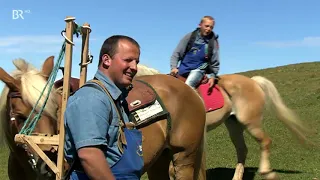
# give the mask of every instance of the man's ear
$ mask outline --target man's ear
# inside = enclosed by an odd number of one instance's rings
[[[103,66],[103,67],[108,68],[110,67],[112,63],[112,59],[111,58],[108,54],[104,54],[101,58],[102,58],[102,62],[101,62]]]

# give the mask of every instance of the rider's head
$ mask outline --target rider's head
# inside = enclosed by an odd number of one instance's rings
[[[140,51],[140,46],[135,40],[128,36],[116,35],[106,39],[101,48],[99,60],[99,69],[107,76],[120,88],[126,87],[131,84],[133,78],[137,72],[137,64],[139,63]]]
[[[206,36],[210,34],[212,31],[214,27],[215,23],[215,19],[213,17],[209,16],[204,16],[201,20],[199,24],[200,32],[202,36]]]

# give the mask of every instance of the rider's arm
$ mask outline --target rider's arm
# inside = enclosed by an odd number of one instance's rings
[[[220,68],[220,64],[219,49],[218,40],[216,40],[214,44],[214,46],[212,56],[210,60],[209,67],[209,74],[207,74],[208,79],[209,78],[214,77],[216,77],[218,73]]]
[[[78,157],[85,172],[90,179],[114,179],[114,178],[109,165],[106,159],[105,154],[102,149],[107,149],[108,143],[107,137],[109,126],[109,115],[111,111],[111,103],[105,100],[101,95],[94,93],[90,93],[90,96],[82,96],[76,97],[76,99],[68,105],[65,115],[66,117],[66,133],[71,134],[76,149],[78,153]]]
[[[181,59],[185,52],[186,47],[190,38],[192,33],[189,33],[185,35],[180,41],[174,51],[171,57],[170,62],[170,67],[171,69],[176,68],[177,68],[178,63]]]

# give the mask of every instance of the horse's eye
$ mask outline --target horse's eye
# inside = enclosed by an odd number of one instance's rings
[[[21,114],[17,114],[16,117],[16,119],[22,122],[26,121],[27,119],[27,117],[25,115]]]

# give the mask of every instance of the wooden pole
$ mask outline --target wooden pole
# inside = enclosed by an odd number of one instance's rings
[[[86,82],[87,76],[88,57],[89,45],[89,36],[91,31],[90,26],[88,23],[84,23],[82,27],[82,53],[80,67],[80,78],[79,87],[81,87]]]
[[[70,84],[69,82],[71,77],[72,61],[73,45],[69,42],[67,40],[66,46],[65,57],[64,72],[63,83],[62,104],[61,112],[60,117],[60,124],[58,153],[57,166],[59,171],[56,175],[56,180],[61,180],[63,176],[64,172],[64,142],[65,138],[64,117],[64,113],[70,93]],[[66,36],[72,43],[73,41],[74,22],[75,18],[71,16],[67,16],[65,20],[66,24]]]

